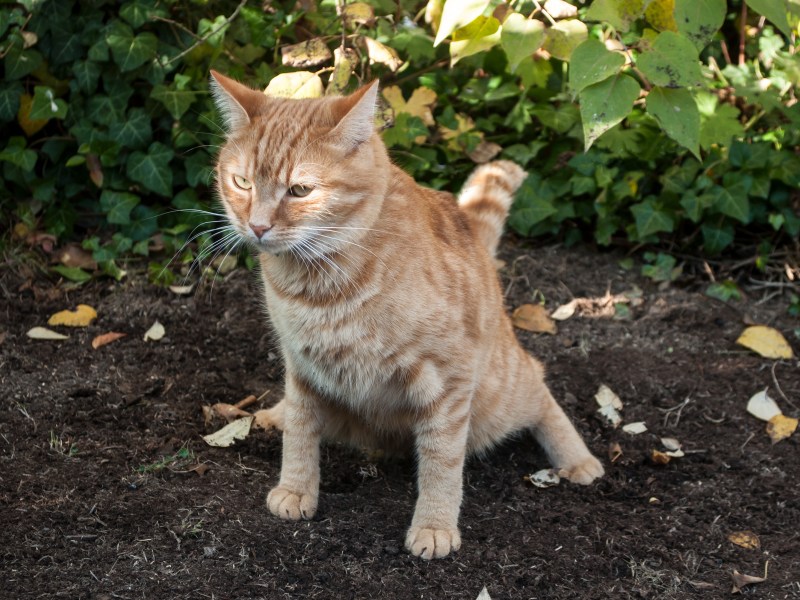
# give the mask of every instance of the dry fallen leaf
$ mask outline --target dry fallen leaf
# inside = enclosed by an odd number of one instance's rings
[[[103,346],[111,343],[127,335],[126,333],[110,332],[109,333],[103,334],[97,336],[92,340],[91,344],[94,349],[97,349]]]
[[[385,65],[392,71],[397,71],[403,62],[395,50],[369,37],[365,36],[361,38],[365,43],[367,48],[367,53],[371,64],[379,63]]]
[[[573,300],[567,303],[560,306],[550,315],[552,319],[559,320],[566,320],[573,316],[578,304],[577,300],[573,299]]]
[[[64,340],[69,337],[43,327],[34,327],[28,331],[26,335],[30,338],[42,340]]]
[[[638,435],[647,431],[647,425],[643,422],[633,422],[626,425],[622,428],[624,432],[634,435]]]
[[[76,245],[71,244],[58,251],[57,256],[58,261],[65,266],[90,270],[97,269],[97,263],[93,258],[91,253]]]
[[[622,456],[623,452],[619,443],[613,441],[608,448],[608,454],[609,460],[613,463],[615,462]]]
[[[769,396],[766,388],[764,390],[753,395],[749,400],[747,406],[747,412],[760,420],[767,421],[778,415],[783,414],[775,401]]]
[[[51,316],[48,321],[48,325],[55,326],[60,325],[74,327],[87,327],[97,316],[95,309],[90,306],[84,304],[80,304],[75,311],[64,310],[56,313]]]
[[[661,444],[669,451],[676,451],[681,450],[682,444],[675,438],[669,437],[660,438]]]
[[[144,341],[150,341],[148,340],[156,341],[161,340],[165,334],[165,330],[163,326],[159,321],[155,321],[154,323],[148,330],[144,335]]]
[[[782,334],[774,328],[760,325],[747,327],[735,342],[754,351],[763,357],[775,359],[790,359],[794,357],[792,349]]]
[[[206,463],[200,463],[188,469],[189,472],[194,472],[201,476],[205,474],[210,468]]]
[[[302,68],[316,66],[326,62],[332,58],[332,54],[326,43],[321,38],[314,38],[306,41],[281,48],[282,62],[284,66],[298,67]]]
[[[595,395],[595,399],[598,405],[602,407],[610,405],[619,410],[623,409],[623,404],[620,398],[605,384],[601,384],[598,389],[598,391]]]
[[[575,18],[578,13],[577,7],[562,0],[546,0],[543,9],[554,19]]]
[[[798,426],[798,419],[779,414],[772,417],[768,422],[766,426],[767,433],[774,444],[791,436],[796,430]]]
[[[487,588],[484,586],[476,599],[477,600],[492,600],[491,597],[488,592]]]
[[[254,417],[248,416],[232,422],[216,432],[210,435],[202,436],[205,442],[211,446],[218,447],[228,447],[233,444],[235,440],[240,440],[245,438],[249,433]]]
[[[765,563],[765,576],[761,577],[742,574],[735,570],[732,572],[733,585],[731,593],[740,593],[745,586],[756,583],[760,583],[766,581],[767,570],[769,562]]]
[[[251,416],[250,413],[234,405],[226,403],[215,403],[211,408],[214,413],[229,422],[241,417]]]
[[[533,332],[542,333],[557,334],[557,329],[555,324],[550,318],[542,305],[524,304],[515,309],[512,314],[512,321],[514,326],[521,329]]]
[[[182,286],[172,285],[169,286],[169,290],[177,295],[187,295],[191,293],[194,287],[194,283],[190,285],[186,285]]]
[[[615,428],[619,427],[622,421],[621,416],[615,407],[611,403],[601,407],[596,411],[604,420]]]
[[[660,465],[665,465],[670,462],[671,458],[668,454],[655,449],[651,450],[651,459],[653,463]]]
[[[555,486],[560,483],[559,469],[543,469],[526,477],[529,482],[535,486],[541,488],[546,488]]]
[[[472,151],[468,153],[468,157],[477,164],[483,164],[488,162],[491,160],[504,149],[498,144],[493,142],[489,142],[485,140],[481,140],[477,146]]]
[[[728,535],[728,540],[733,543],[741,547],[748,549],[760,549],[760,541],[757,535],[753,531],[745,530],[734,532]]]

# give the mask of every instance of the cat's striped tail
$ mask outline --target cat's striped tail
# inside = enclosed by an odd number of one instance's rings
[[[467,215],[478,239],[487,250],[490,256],[494,257],[507,215],[514,198],[514,194],[528,175],[521,167],[511,161],[501,160],[482,165],[474,170],[464,185],[459,195],[458,204]]]

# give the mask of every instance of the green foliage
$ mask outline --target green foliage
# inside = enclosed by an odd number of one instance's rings
[[[744,54],[738,58],[740,5],[718,0],[598,0],[552,15],[528,0],[507,5],[496,0],[375,0],[347,4],[341,16],[334,0],[313,3],[302,13],[291,0],[269,4],[164,0],[130,0],[121,4],[44,0],[0,8],[0,50],[4,73],[0,88],[0,213],[6,226],[22,223],[31,231],[43,230],[60,238],[79,237],[103,273],[122,278],[126,256],[147,257],[151,279],[166,283],[173,275],[163,268],[173,254],[179,266],[218,247],[219,237],[201,231],[212,215],[195,212],[210,203],[211,164],[222,130],[208,93],[208,72],[211,67],[262,88],[300,96],[353,90],[360,83],[380,77],[385,95],[383,136],[394,160],[426,186],[454,189],[478,163],[497,153],[523,165],[530,173],[512,209],[509,225],[523,235],[556,235],[571,243],[590,236],[598,243],[656,244],[664,238],[710,255],[723,253],[745,230],[772,245],[800,235],[800,105],[794,103],[800,82],[800,53],[797,49],[798,5],[788,0],[747,0]],[[655,255],[647,273],[668,280],[676,267]],[[281,48],[311,39],[318,51],[289,56]],[[60,275],[78,283],[85,275],[63,266]]]

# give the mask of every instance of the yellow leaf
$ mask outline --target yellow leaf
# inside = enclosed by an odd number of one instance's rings
[[[648,22],[658,31],[664,31],[666,30],[676,32],[678,31],[674,16],[675,4],[675,0],[652,0],[645,11],[645,15]]]
[[[276,76],[271,80],[264,92],[268,96],[291,98],[316,98],[322,96],[323,92],[323,86],[322,81],[319,76],[314,73],[307,71],[298,71],[296,72],[284,73]]]
[[[551,319],[542,305],[524,304],[515,309],[512,315],[512,321],[514,326],[528,331],[553,334],[557,333],[555,322]]]
[[[728,540],[733,543],[741,547],[748,549],[760,549],[760,541],[757,535],[753,531],[745,530],[734,532],[728,535]]]
[[[337,12],[341,15],[346,26],[352,29],[359,25],[371,26],[375,22],[374,10],[372,6],[364,2],[356,2],[345,5],[342,11],[338,10],[341,8],[337,2]]]
[[[348,48],[336,48],[334,51],[334,68],[330,76],[326,90],[326,95],[338,95],[344,92],[350,80],[353,67],[357,62],[357,56],[353,50]]]
[[[321,64],[331,59],[332,55],[330,50],[324,42],[318,38],[314,38],[304,42],[284,47],[281,49],[282,57],[282,63],[285,66],[300,67],[309,67]]]
[[[798,426],[798,419],[779,414],[772,417],[768,422],[766,426],[767,433],[771,439],[773,444],[789,437],[795,432]]]
[[[576,19],[568,19],[558,22],[546,30],[546,34],[543,49],[547,51],[558,59],[565,61],[569,60],[574,49],[588,38],[588,28],[584,23]]]
[[[447,0],[443,5],[435,39],[434,46],[437,46],[454,31],[471,23],[481,15],[489,4],[489,0]],[[427,16],[429,5],[426,9],[426,19]],[[431,12],[435,13],[435,9]]]
[[[75,311],[64,310],[54,314],[48,319],[48,324],[52,326],[59,325],[74,327],[87,327],[97,316],[96,310],[89,306],[84,304],[80,304]]]
[[[792,349],[782,334],[775,329],[765,326],[758,325],[747,327],[735,342],[754,351],[763,357],[775,359],[790,359],[794,357]]]
[[[669,455],[665,453],[655,449],[651,450],[651,461],[656,464],[661,465],[665,465],[669,463],[671,459]]]
[[[368,55],[370,60],[370,64],[380,63],[386,66],[392,71],[397,71],[403,62],[395,50],[367,36],[362,37],[366,45]]]
[[[20,126],[28,137],[32,136],[43,128],[46,124],[48,120],[36,119],[31,119],[30,115],[33,99],[29,94],[23,94],[20,98],[19,110],[17,115]]]
[[[420,118],[426,125],[431,126],[435,123],[431,110],[435,104],[437,99],[437,94],[432,90],[426,87],[419,87],[413,91],[408,101],[405,100],[399,87],[397,86],[388,86],[382,92],[385,99],[396,113],[405,113]]]
[[[448,140],[448,148],[455,151],[463,150],[461,146],[456,139],[463,134],[473,130],[475,127],[474,121],[468,116],[459,113],[455,115],[457,123],[457,129],[452,129],[442,126],[439,129],[442,136],[445,140]],[[483,139],[483,134],[479,132],[479,137]]]

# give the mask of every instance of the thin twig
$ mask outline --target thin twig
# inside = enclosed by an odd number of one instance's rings
[[[743,0],[741,4],[740,25],[740,35],[739,44],[738,65],[743,67],[745,64],[746,30],[747,12],[747,3]]]
[[[778,363],[777,361],[774,361],[771,370],[773,381],[778,392],[786,403],[790,405],[796,412],[800,412],[800,409],[791,401],[789,399],[782,390],[775,373],[775,369]]]
[[[232,14],[221,24],[209,32],[193,44],[177,55],[162,64],[165,67],[180,59],[205,42],[231,23],[237,16],[248,0],[241,0],[241,1]]]

